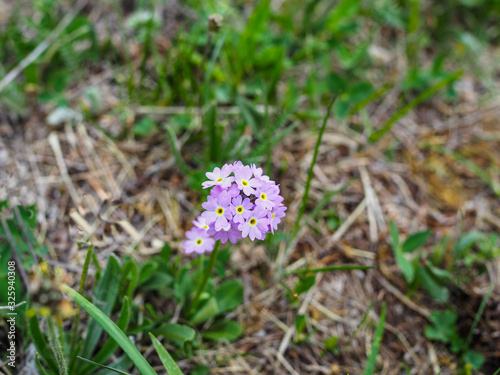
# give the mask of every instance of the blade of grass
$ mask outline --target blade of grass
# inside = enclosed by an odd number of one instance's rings
[[[121,310],[120,315],[116,324],[124,333],[128,326],[130,318],[131,310],[131,302],[130,297],[124,296],[123,304]],[[108,338],[108,339],[99,351],[94,357],[93,360],[99,362],[105,362],[116,350],[118,344],[113,338]],[[93,368],[89,365],[79,372],[82,375],[86,375],[93,371]]]
[[[93,245],[90,245],[87,251],[84,263],[78,291],[81,295],[83,293],[83,289],[85,285],[87,279],[88,271],[94,247]],[[71,339],[70,349],[70,353],[74,354],[76,343],[76,338],[77,338],[80,319],[80,309],[78,305],[77,307],[73,323],[73,327]],[[72,367],[70,364],[70,368]]]
[[[494,282],[490,282],[490,284],[487,291],[482,300],[469,331],[464,347],[468,348],[472,338],[473,333],[477,326],[484,310],[493,290],[494,286]]]
[[[436,84],[421,94],[407,105],[400,109],[379,129],[370,135],[369,142],[374,143],[381,139],[385,134],[391,130],[395,123],[405,116],[408,112],[427,99],[436,93],[441,89],[450,84],[456,80],[463,74],[463,70],[461,70],[454,73],[440,81]]]
[[[177,138],[173,130],[170,126],[166,125],[168,126],[163,127],[166,129],[174,158],[175,158],[177,165],[181,170],[184,174],[189,175],[191,172],[191,168],[189,168],[183,159],[181,155],[179,150]]]
[[[118,259],[112,254],[108,259],[108,263],[102,277],[99,282],[95,295],[94,304],[100,307],[106,315],[110,315],[118,294],[119,287],[119,283],[121,276],[121,268]],[[87,327],[87,335],[84,342],[81,354],[87,357],[91,356],[95,349],[98,341],[102,333],[102,327],[94,320],[90,320]]]
[[[63,291],[69,294],[81,307],[85,309],[94,320],[114,339],[134,363],[141,375],[157,375],[151,366],[121,329],[105,314],[84,297],[67,285],[62,286]]]
[[[153,343],[155,349],[169,375],[184,375],[180,369],[168,352],[152,333],[148,333]]]
[[[385,326],[386,312],[386,305],[384,302],[382,309],[373,340],[371,350],[363,375],[372,375],[375,370],[376,361],[379,351],[384,331]]]
[[[79,359],[85,361],[91,364],[114,372],[117,373],[124,375],[130,375],[130,374],[120,370],[101,364],[85,358],[78,356],[77,357],[75,357]]]
[[[287,272],[286,274],[306,274],[310,273],[329,272],[341,271],[362,270],[373,269],[376,267],[372,266],[347,265],[338,265],[336,266],[330,266],[315,268],[298,269]]]
[[[52,356],[52,352],[48,349],[49,347],[44,335],[41,331],[39,324],[38,318],[35,314],[29,321],[29,330],[31,338],[38,352],[42,358],[48,366],[54,373],[58,373],[58,368],[57,364]]]
[[[336,100],[337,96],[332,98],[332,99],[328,107],[327,112],[323,120],[322,126],[320,129],[314,151],[313,157],[309,171],[307,179],[304,193],[299,213],[296,219],[291,238],[294,238],[298,232],[301,220],[305,212],[306,207],[309,194],[310,187],[313,176],[313,171],[319,151],[319,149],[324,131],[325,131],[327,121],[330,116],[331,111]]]

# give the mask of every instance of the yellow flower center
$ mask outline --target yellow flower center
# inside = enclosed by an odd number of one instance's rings
[[[224,211],[225,210],[221,207],[219,207],[218,209],[217,207],[216,214],[220,216],[223,215]]]
[[[257,222],[258,221],[254,218],[252,218],[249,222],[249,223],[251,226],[255,226]]]
[[[199,239],[197,239],[196,243],[197,245],[201,245],[203,241],[202,240],[200,237]]]
[[[216,182],[220,182],[224,179],[220,178],[219,178],[216,180]]]
[[[204,229],[208,229],[210,227],[208,225],[204,225],[203,227]],[[273,213],[273,215],[274,215],[274,214]]]
[[[244,186],[248,186],[248,182],[245,180],[241,180],[242,185]]]
[[[275,214],[276,213],[273,213],[271,219],[272,220],[274,220]]]
[[[236,210],[240,215],[244,210],[243,206],[238,206],[236,209]]]
[[[260,197],[262,200],[266,200],[267,198],[266,194],[265,193],[261,193]]]

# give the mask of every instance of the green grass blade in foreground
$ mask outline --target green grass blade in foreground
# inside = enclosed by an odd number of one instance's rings
[[[301,220],[306,208],[311,182],[312,181],[314,165],[315,165],[319,150],[323,134],[325,130],[327,121],[330,116],[331,111],[337,97],[335,96],[331,101],[328,107],[325,117],[324,117],[322,126],[319,132],[317,140],[314,151],[313,157],[309,171],[306,183],[304,194],[302,200],[301,206],[293,228],[291,239],[295,238],[299,228]]]
[[[167,132],[168,138],[169,141],[172,149],[172,153],[176,161],[177,165],[185,175],[189,175],[191,172],[191,168],[185,163],[184,159],[183,159],[178,146],[178,141],[173,129],[168,125],[164,127]]]
[[[490,282],[490,284],[487,291],[482,300],[479,308],[476,314],[473,322],[470,328],[465,344],[465,348],[468,348],[472,339],[473,332],[474,332],[485,308],[488,301],[494,288],[494,282]]]
[[[121,278],[121,267],[117,257],[113,255],[108,258],[108,262],[104,272],[98,284],[93,304],[102,307],[104,315],[110,315],[118,294],[119,286],[119,282]],[[83,348],[80,354],[86,357],[91,357],[96,347],[102,332],[102,327],[96,322],[91,319],[87,326],[87,335],[84,341]]]
[[[83,289],[85,285],[87,279],[88,271],[93,251],[94,247],[93,245],[90,245],[87,250],[86,255],[84,262],[83,268],[78,291],[81,295],[83,293]],[[71,338],[70,349],[70,353],[73,355],[75,351],[76,344],[76,340],[78,335],[78,331],[80,319],[80,309],[81,308],[77,307],[75,317],[74,315],[73,328]],[[70,370],[72,367],[71,362],[70,364]]]
[[[366,365],[363,375],[370,375],[374,374],[377,356],[378,355],[385,327],[386,311],[386,305],[384,302],[378,324],[375,333],[373,340],[370,354],[368,359]]]
[[[155,349],[169,375],[184,375],[180,369],[168,352],[152,333],[148,333],[152,341]]]
[[[38,354],[42,357],[43,360],[54,373],[58,373],[58,367],[56,362],[50,350],[46,339],[41,330],[39,325],[38,316],[35,315],[29,319],[29,325],[28,325],[31,338],[34,344]]]
[[[330,266],[315,268],[309,268],[293,270],[289,272],[286,273],[289,274],[300,274],[315,273],[324,272],[341,271],[362,270],[373,269],[376,267],[372,266],[349,265],[339,265],[337,266]]]
[[[500,368],[496,369],[498,370],[492,375],[500,375]]]
[[[450,84],[459,78],[463,73],[462,69],[443,79],[433,86],[421,94],[407,105],[399,110],[379,129],[370,135],[369,140],[372,143],[376,142],[382,138],[386,133],[390,131],[395,123],[403,117],[411,110],[424,101],[436,93],[441,89]]]
[[[85,358],[78,356],[77,357],[77,358],[99,367],[124,375],[130,375],[130,374],[114,368],[104,365],[101,364]]]
[[[95,306],[81,295],[66,285],[63,285],[63,291],[67,292],[80,306],[86,310],[89,314],[119,345],[134,363],[139,371],[143,375],[157,375],[153,369],[131,341],[125,334],[111,319]]]

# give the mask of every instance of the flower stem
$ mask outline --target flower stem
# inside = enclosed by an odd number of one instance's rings
[[[217,241],[215,244],[214,250],[212,252],[210,256],[208,265],[204,272],[202,281],[198,288],[196,292],[196,294],[191,304],[191,307],[196,306],[201,295],[205,288],[214,268],[218,253],[220,242],[221,241]]]

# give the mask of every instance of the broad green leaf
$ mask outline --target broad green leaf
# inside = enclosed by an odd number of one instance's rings
[[[153,334],[149,333],[149,335],[153,343],[155,349],[168,374],[171,375],[184,375],[180,369],[168,352],[164,347],[157,339]]]
[[[433,324],[432,326],[426,326],[424,332],[426,337],[431,340],[435,340],[447,343],[453,340],[457,336],[457,332],[456,321],[458,317],[457,313],[451,310],[446,310],[444,311],[433,311],[431,314],[430,319]]]
[[[81,295],[66,285],[62,285],[62,289],[72,297],[80,306],[86,310],[89,314],[119,345],[134,363],[141,375],[157,375],[146,359],[142,355],[135,346],[120,328],[104,313]]]
[[[415,277],[415,268],[412,262],[411,262],[407,259],[402,251],[398,248],[394,252],[396,262],[401,270],[405,278],[407,283],[410,284],[412,283]]]
[[[295,285],[294,284],[293,290],[294,294],[298,296],[308,291],[314,286],[316,279],[316,277],[314,273],[313,275],[309,276],[301,276]]]
[[[453,248],[453,253],[456,259],[462,259],[473,246],[479,241],[484,238],[484,233],[476,231],[472,231],[464,234],[458,238]]]
[[[118,343],[114,339],[110,337],[105,343],[99,351],[93,358],[93,361],[100,363],[105,361],[113,355],[118,347]],[[131,299],[124,295],[123,303],[120,315],[116,324],[121,330],[125,332],[128,326],[130,320],[131,308]],[[90,366],[86,366],[85,370],[80,373],[85,374],[90,373],[94,369]]]
[[[207,339],[214,341],[226,340],[231,341],[239,337],[243,332],[243,327],[239,324],[233,321],[224,320],[214,323],[206,332],[202,332],[202,336]]]
[[[173,323],[169,323],[161,326],[154,330],[154,334],[158,336],[163,336],[164,338],[173,342],[178,346],[182,348],[185,342],[193,341],[195,337],[195,331],[190,327],[186,325],[177,324]]]
[[[412,252],[423,245],[425,243],[432,233],[430,230],[425,230],[427,231],[423,231],[412,234],[409,236],[407,238],[402,245],[402,251],[405,253]]]
[[[215,293],[215,297],[217,301],[219,312],[220,313],[233,310],[241,304],[243,300],[243,287],[241,282],[237,280],[231,280],[224,283],[217,289]]]
[[[191,324],[197,324],[201,323],[218,314],[219,312],[217,301],[214,297],[210,297],[209,299],[205,301],[199,306],[197,310],[190,319]]]
[[[110,315],[118,293],[121,276],[121,270],[118,259],[113,254],[108,258],[108,262],[105,270],[99,282],[95,296],[94,305],[101,310],[108,316]],[[86,357],[91,357],[104,328],[95,320],[90,320],[90,321],[87,327],[87,334],[81,354]]]
[[[429,271],[427,267],[419,264],[417,270],[418,278],[420,282],[425,289],[432,297],[441,302],[446,302],[449,296],[449,292],[447,288],[443,285],[438,282]]]
[[[480,370],[485,361],[485,357],[480,353],[477,352],[473,350],[467,350],[463,356],[463,358],[464,362],[469,363],[470,363],[473,369],[476,370]]]

